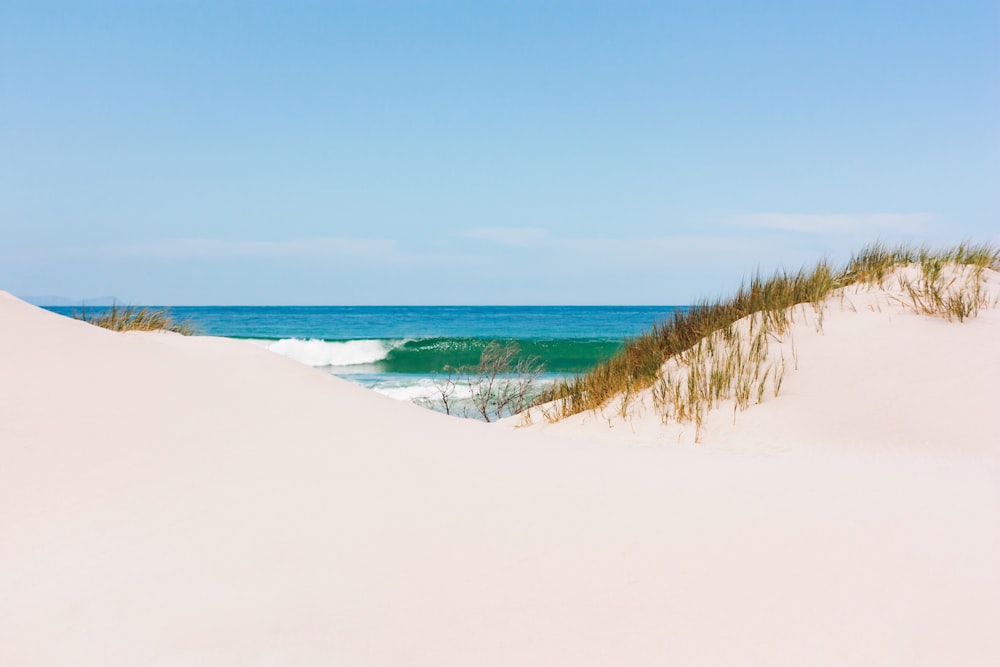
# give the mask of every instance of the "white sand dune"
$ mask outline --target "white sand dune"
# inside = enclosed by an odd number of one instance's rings
[[[713,414],[703,445],[677,444],[678,434],[657,435],[642,415],[613,425],[583,416],[552,426],[520,430],[453,419],[380,396],[249,344],[205,337],[113,333],[49,313],[0,294],[0,665],[745,665],[995,665],[1000,663],[1000,310],[959,325],[898,311],[829,310],[822,335],[798,336],[799,369],[788,374],[782,396],[739,414]]]
[[[762,403],[735,413],[732,399],[709,414],[699,442],[759,453],[772,450],[844,453],[855,450],[870,454],[891,450],[904,454],[930,454],[950,456],[997,455],[1000,445],[1000,273],[986,270],[983,276],[984,301],[989,305],[964,323],[931,316],[918,316],[896,278],[900,274],[914,281],[920,273],[909,270],[887,278],[881,288],[854,286],[827,300],[819,311],[806,304],[794,309],[793,324],[780,345],[772,341],[767,368],[783,356],[786,368],[778,399],[768,387]],[[565,437],[596,437],[629,442],[694,443],[696,430],[691,423],[661,422],[649,389],[631,398],[623,418],[620,399],[611,402],[602,410],[578,415],[549,425],[537,409],[533,411],[532,430]],[[523,426],[523,417],[505,420],[508,426]]]

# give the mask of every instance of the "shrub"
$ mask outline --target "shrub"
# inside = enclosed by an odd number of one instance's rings
[[[535,386],[538,377],[544,370],[544,364],[536,357],[524,358],[518,356],[521,350],[515,342],[502,343],[498,341],[492,341],[484,347],[478,364],[456,368],[448,366],[445,376],[436,381],[440,406],[446,414],[451,414],[461,407],[464,416],[469,416],[470,406],[474,415],[488,422],[521,412],[529,406],[536,392]],[[467,387],[469,394],[468,404],[462,406],[456,396],[456,391],[459,386]]]

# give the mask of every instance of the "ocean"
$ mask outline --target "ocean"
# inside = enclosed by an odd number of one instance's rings
[[[670,318],[679,306],[413,306],[307,307],[270,306],[176,307],[168,308],[176,319],[190,321],[201,334],[244,340],[400,400],[440,409],[438,384],[448,368],[478,364],[483,348],[491,341],[516,344],[522,357],[535,357],[545,365],[536,383],[541,386],[559,377],[585,372],[619,350],[626,339],[648,331],[653,324]],[[73,316],[74,307],[49,307],[53,312]],[[88,307],[87,316],[99,314],[103,308]]]

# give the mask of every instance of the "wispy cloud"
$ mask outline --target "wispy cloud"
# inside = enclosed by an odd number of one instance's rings
[[[106,256],[122,258],[183,259],[272,258],[321,258],[327,256],[383,255],[392,253],[395,249],[395,242],[390,240],[329,237],[270,241],[234,240],[190,238],[145,242],[117,243],[98,248],[97,252]]]
[[[589,270],[614,269],[619,270],[623,267],[670,265],[674,266],[695,264],[709,266],[737,264],[750,253],[769,257],[772,244],[761,239],[729,236],[690,235],[633,237],[558,237],[541,228],[505,227],[489,227],[470,230],[460,233],[461,237],[486,241],[496,246],[515,248],[531,246],[548,252],[550,263],[557,264],[587,259],[579,265]]]
[[[527,247],[547,244],[550,239],[548,231],[542,228],[532,227],[479,227],[458,233],[462,237],[487,241],[500,245],[519,247]]]
[[[733,224],[744,227],[785,231],[809,234],[821,234],[828,235],[866,233],[870,234],[889,233],[919,234],[926,233],[936,216],[925,213],[831,214],[761,213],[738,216],[732,220]]]
[[[127,260],[205,260],[255,258],[292,258],[313,259],[355,257],[389,257],[397,252],[396,242],[391,240],[328,237],[270,241],[214,239],[208,238],[187,238],[116,242],[91,246],[40,248],[20,253],[33,255],[37,259],[96,258]]]
[[[722,292],[749,272],[786,266],[792,268],[822,256],[833,242],[844,238],[785,233],[779,240],[749,231],[721,235],[561,236],[537,227],[491,227],[438,238],[413,241],[330,237],[271,241],[186,238],[41,248],[0,248],[0,283],[28,293],[116,293],[126,298],[129,289],[135,302],[232,303],[246,299],[228,291],[236,283],[265,284],[252,296],[251,302],[346,303],[529,303],[684,303],[695,297]],[[18,283],[18,274],[58,276],[47,283]],[[122,276],[128,276],[128,288],[121,287]],[[170,293],[170,289],[186,289],[188,293]],[[214,268],[225,265],[223,274]]]
[[[652,257],[674,261],[693,260],[703,263],[712,263],[717,257],[745,256],[748,249],[748,243],[753,246],[763,246],[762,242],[758,243],[750,239],[729,237],[686,235],[688,236],[625,238],[604,238],[600,237],[559,239],[553,241],[553,246],[583,254],[593,254],[625,258]]]

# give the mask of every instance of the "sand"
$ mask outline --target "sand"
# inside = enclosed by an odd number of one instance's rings
[[[830,303],[821,334],[804,327],[795,337],[800,367],[787,375],[782,394],[736,416],[720,409],[696,446],[682,428],[658,430],[648,412],[615,422],[585,414],[560,424],[518,428],[453,419],[383,397],[241,341],[157,333],[116,334],[52,314],[0,294],[0,665],[941,665],[996,665],[1000,658],[1000,308],[959,325],[908,312],[887,298],[880,311],[856,294],[854,310]]]

